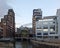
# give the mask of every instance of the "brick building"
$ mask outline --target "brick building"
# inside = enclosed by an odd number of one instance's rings
[[[0,26],[3,30],[3,37],[13,37],[13,36],[15,33],[15,14],[13,10],[14,9],[9,9],[8,12],[8,14],[4,16],[5,17],[1,19],[1,24],[3,25],[0,25]]]
[[[0,21],[0,39],[3,35],[3,25]]]

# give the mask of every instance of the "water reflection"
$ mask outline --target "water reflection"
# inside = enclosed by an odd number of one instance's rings
[[[9,42],[0,42],[0,48],[13,48],[13,43]]]
[[[28,42],[16,42],[16,48],[32,48],[32,44]]]
[[[32,45],[33,44],[27,41],[26,42],[22,41],[23,42],[16,42],[15,45],[16,48],[36,48],[36,47]],[[14,48],[13,45],[13,43],[11,42],[0,42],[0,48]]]
[[[16,42],[16,48],[22,48],[21,42]]]

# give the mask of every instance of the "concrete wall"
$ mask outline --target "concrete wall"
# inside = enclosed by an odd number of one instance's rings
[[[60,39],[60,16],[57,17],[58,21],[58,35]]]
[[[56,12],[58,24],[58,35],[60,40],[60,9],[57,9],[57,14]]]

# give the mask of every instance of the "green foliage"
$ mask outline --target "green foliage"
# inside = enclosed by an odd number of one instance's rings
[[[21,30],[22,37],[27,37],[28,33],[28,31],[26,30]]]

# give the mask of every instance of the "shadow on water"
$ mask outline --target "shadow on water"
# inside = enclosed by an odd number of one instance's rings
[[[21,42],[16,42],[15,45],[16,48],[36,48],[31,42],[27,41],[19,41]],[[13,45],[13,43],[9,42],[0,42],[0,48],[14,48]]]
[[[32,44],[30,42],[26,41],[27,42],[24,41],[22,42],[16,42],[16,48],[32,48]]]

